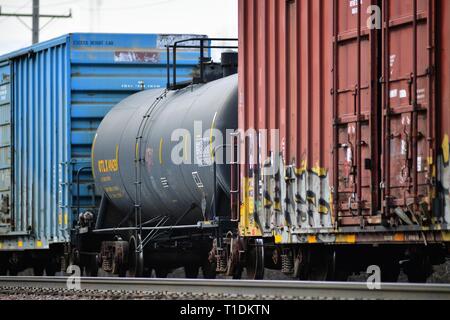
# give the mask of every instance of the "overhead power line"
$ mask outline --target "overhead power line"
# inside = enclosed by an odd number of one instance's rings
[[[15,17],[28,28],[32,31],[32,43],[34,44],[39,42],[39,33],[42,28],[39,27],[40,18],[50,18],[50,21],[45,24],[43,28],[50,22],[54,19],[59,18],[72,18],[72,14],[71,9],[68,15],[60,15],[40,14],[40,0],[33,0],[33,7],[32,14],[14,13],[3,13],[0,6],[0,16],[11,17]],[[30,28],[21,18],[32,18],[32,27]]]

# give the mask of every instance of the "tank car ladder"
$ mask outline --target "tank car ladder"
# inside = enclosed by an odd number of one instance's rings
[[[137,132],[135,152],[135,197],[134,202],[135,224],[135,235],[136,239],[139,243],[135,246],[138,253],[142,252],[144,248],[144,244],[156,236],[157,230],[152,230],[143,241],[142,238],[143,231],[142,214],[142,162],[146,160],[141,155],[141,146],[144,134],[152,114],[163,99],[167,96],[168,91],[166,88],[155,100],[147,110],[143,117]],[[157,227],[163,226],[169,219],[167,216],[162,216],[156,224]]]

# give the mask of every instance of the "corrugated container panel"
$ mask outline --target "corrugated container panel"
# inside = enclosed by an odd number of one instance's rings
[[[438,49],[449,47],[449,37],[440,39],[440,34],[446,32],[445,27],[446,6],[445,1],[408,0],[401,3],[384,1],[383,58],[383,79],[389,80],[383,83],[384,108],[383,129],[386,138],[383,144],[384,166],[384,212],[387,218],[397,214],[395,210],[412,211],[415,215],[420,216],[420,212],[432,210],[436,193],[436,158],[443,140],[438,130],[441,126],[436,122],[445,119],[448,107],[443,102],[442,115],[436,113],[439,109],[436,104],[441,101],[437,93],[441,92],[445,95],[445,88],[439,90],[441,83],[439,76],[447,74],[450,70],[445,68],[445,58]],[[430,216],[420,223],[429,223],[430,218],[436,218],[438,222],[444,222],[444,211],[437,209],[434,217]],[[436,65],[441,67],[440,56],[444,59],[442,68],[436,69]]]
[[[7,63],[0,63],[0,234],[5,233],[10,231],[11,212],[10,208],[11,190],[11,109],[11,88],[10,84],[11,80],[11,74],[10,65]]]
[[[438,11],[438,19],[442,25],[441,29],[438,33],[438,60],[439,82],[440,84],[438,94],[438,102],[440,117],[441,121],[440,126],[440,134],[441,140],[444,140],[444,136],[450,134],[450,72],[448,72],[450,69],[450,1],[441,1],[439,10]]]
[[[440,1],[438,9],[436,11],[437,20],[440,26],[437,31],[437,54],[437,76],[438,86],[436,89],[437,96],[436,103],[436,113],[434,118],[436,119],[438,128],[438,137],[437,141],[438,147],[438,158],[437,162],[438,172],[438,193],[439,202],[435,209],[435,215],[444,217],[446,223],[450,224],[450,127],[450,1]]]
[[[14,98],[13,126],[14,138],[14,170],[13,229],[15,233],[26,234],[32,230],[38,239],[48,239],[52,242],[67,241],[70,209],[69,198],[70,174],[69,170],[70,158],[70,119],[69,98],[70,64],[69,47],[63,43],[37,52],[29,56],[22,56],[14,59],[13,66],[14,81],[13,85]]]
[[[240,76],[239,91],[239,128],[247,132],[245,151],[241,153],[246,164],[242,166],[241,198],[244,202],[240,212],[248,216],[248,221],[241,223],[243,232],[247,235],[256,235],[261,232],[253,219],[254,211],[258,211],[259,225],[266,227],[263,234],[272,234],[271,225],[284,225],[287,221],[297,227],[331,227],[330,203],[331,199],[329,170],[332,162],[332,97],[330,93],[332,87],[333,13],[330,0],[316,1],[240,0],[239,5]],[[261,178],[257,168],[270,163],[273,169],[270,175]],[[298,181],[283,187],[287,172]],[[269,129],[268,138],[263,134],[251,134],[252,129],[260,130]],[[278,130],[279,137],[273,136],[274,130]]]
[[[240,66],[239,75],[239,127],[241,131],[241,204],[241,231],[242,235],[275,237],[276,242],[286,243],[310,241],[305,235],[319,232],[354,232],[361,234],[368,230],[386,232],[386,225],[391,224],[393,230],[413,231],[424,225],[446,230],[450,219],[450,157],[449,152],[450,106],[450,5],[448,1],[426,0],[334,1],[298,0],[239,0],[239,15]],[[280,136],[272,138],[260,130],[277,128]]]
[[[6,240],[0,237],[0,250],[47,248],[49,244],[69,241],[70,229],[75,218],[79,199],[81,210],[93,209],[98,201],[90,169],[91,163],[91,148],[95,133],[101,121],[113,106],[128,96],[141,90],[166,87],[166,45],[182,39],[206,36],[183,35],[106,34],[71,34],[0,57],[0,70],[3,76],[0,83],[0,180],[5,189],[0,189],[0,195],[10,194],[8,189],[12,184],[13,190],[11,198],[11,216],[6,216],[0,206],[0,232],[9,236]],[[178,81],[189,80],[194,68],[198,63],[199,54],[190,48],[178,51]],[[11,175],[11,157],[8,146],[13,143],[13,174]],[[81,168],[86,168],[80,175],[80,189],[78,194],[77,173]],[[6,228],[1,228],[3,221]]]
[[[84,34],[73,34],[70,39],[71,79],[70,87],[71,113],[71,163],[73,174],[71,193],[74,197],[72,203],[72,208],[75,212],[78,202],[77,174],[79,169],[91,166],[91,146],[97,129],[104,116],[110,111],[113,106],[133,93],[145,89],[162,88],[166,86],[167,71],[166,67],[167,57],[165,45],[173,43],[173,41],[195,37],[206,37],[195,35],[144,35]],[[191,79],[192,68],[198,63],[199,54],[191,49],[185,50],[181,49],[177,55],[177,77],[180,82]],[[90,170],[85,170],[80,173],[80,204],[83,209],[91,209],[97,205],[94,186]]]
[[[430,91],[432,85],[428,72],[435,63],[430,46],[434,47],[433,40],[429,38],[429,32],[434,33],[432,21],[428,14],[431,9],[427,7],[428,1],[405,0],[401,6],[396,3],[385,2],[384,14],[385,30],[383,39],[384,43],[383,77],[389,80],[383,84],[383,92],[385,108],[383,131],[387,132],[383,147],[385,161],[384,167],[385,195],[385,213],[389,216],[398,205],[403,208],[417,204],[429,195],[429,185],[426,178],[431,172],[428,159],[433,159],[433,141],[436,137],[428,128],[434,126],[427,120],[432,120],[431,115],[434,105],[433,96]]]

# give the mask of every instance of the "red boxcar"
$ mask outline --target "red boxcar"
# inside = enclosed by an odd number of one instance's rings
[[[418,243],[450,241],[450,177],[449,154],[450,114],[450,1],[425,0],[239,0],[240,82],[239,120],[241,147],[240,191],[236,209],[240,214],[240,231],[243,236],[273,238],[277,244],[311,243]]]

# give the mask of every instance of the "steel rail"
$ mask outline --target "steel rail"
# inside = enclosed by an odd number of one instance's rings
[[[192,279],[147,279],[113,278],[81,278],[81,290],[140,292],[181,293],[231,295],[281,298],[285,297],[333,299],[363,299],[402,300],[450,300],[450,285],[430,284],[382,284],[380,289],[370,290],[366,283],[342,283],[320,282],[280,281],[215,280]],[[0,277],[0,288],[22,288],[67,290],[68,277]]]

